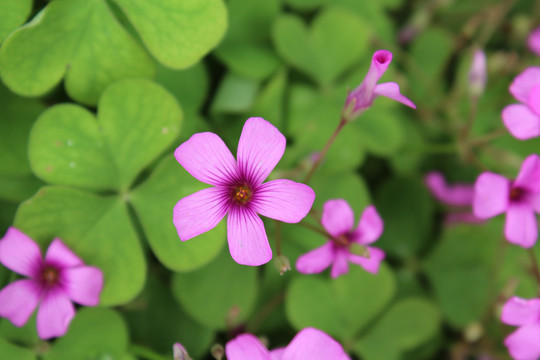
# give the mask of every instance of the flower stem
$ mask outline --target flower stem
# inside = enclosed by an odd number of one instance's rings
[[[335,130],[332,134],[317,158],[309,172],[305,178],[303,182],[305,184],[309,184],[308,183],[321,163],[323,159],[326,155],[329,149],[333,143],[335,139],[346,123],[345,119],[342,118],[339,124]]]
[[[528,250],[530,256],[532,272],[535,277],[538,284],[540,287],[540,269],[534,251],[531,249]]]
[[[328,238],[332,238],[332,236],[326,231],[325,230],[306,222],[302,221],[298,223],[298,224],[313,231],[322,235]]]
[[[132,344],[129,348],[129,352],[134,355],[140,358],[150,360],[170,360],[170,358],[155,352],[155,351],[140,345],[134,344]]]

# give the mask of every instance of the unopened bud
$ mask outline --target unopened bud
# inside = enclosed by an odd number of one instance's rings
[[[477,98],[483,94],[486,85],[487,79],[487,69],[486,58],[485,54],[482,50],[478,49],[474,53],[471,65],[469,72],[469,91],[472,96]]]
[[[185,348],[179,343],[175,343],[173,346],[173,352],[174,360],[191,360],[191,359]]]
[[[369,259],[370,257],[369,250],[364,246],[358,243],[354,242],[349,247],[349,252],[353,254],[358,255],[365,258]]]
[[[212,357],[217,360],[222,360],[225,354],[225,352],[223,346],[220,344],[214,344],[211,348],[210,352],[211,352]]]
[[[279,271],[280,275],[282,275],[286,272],[290,270],[291,270],[290,262],[288,258],[284,255],[282,254],[274,258],[274,264],[277,270]]]
[[[484,332],[484,328],[483,328],[482,324],[478,323],[479,322],[475,322],[470,324],[465,328],[464,333],[464,337],[467,342],[472,343],[477,342],[482,336]]]

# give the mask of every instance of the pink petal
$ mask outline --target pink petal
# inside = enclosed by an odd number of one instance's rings
[[[254,336],[250,334],[241,334],[226,344],[225,351],[227,360],[271,360],[270,353],[262,343]]]
[[[257,186],[265,180],[272,171],[282,157],[285,150],[286,140],[283,134],[273,125],[262,118],[256,117],[252,117],[245,122],[238,145],[237,156],[239,169],[244,176],[253,186]]]
[[[531,111],[528,106],[519,104],[514,104],[505,107],[502,112],[502,116],[504,124],[510,133],[516,138],[521,140],[525,140],[536,137],[540,135],[540,117]]]
[[[386,71],[392,60],[393,55],[390,51],[384,50],[378,50],[373,54],[371,64],[367,74],[363,82],[369,91],[367,92],[371,92],[371,90],[379,80]]]
[[[527,157],[522,164],[519,174],[515,180],[513,185],[519,187],[523,188],[531,192],[535,193],[540,192],[540,158],[537,154],[532,154]]]
[[[271,360],[284,360],[283,355],[284,357],[285,349],[287,348],[278,348],[270,351]]]
[[[502,213],[508,208],[510,182],[509,180],[500,175],[488,172],[484,172],[478,177],[474,186],[475,190],[473,202],[473,212],[476,217],[483,219],[492,217]]]
[[[263,223],[259,216],[252,210],[246,207],[233,206],[230,210],[227,217],[228,237],[229,249],[232,257],[237,263],[245,265],[258,266],[268,262],[272,257],[272,252],[266,234]]]
[[[305,217],[311,208],[315,198],[315,193],[309,186],[284,179],[280,179],[267,182],[262,184],[258,187],[250,204],[255,212],[270,218],[289,223],[297,223]]]
[[[540,84],[540,67],[528,67],[514,79],[509,89],[513,96],[518,100],[523,103],[527,103],[529,99],[530,93],[533,87]]]
[[[353,236],[354,240],[363,245],[366,245],[372,243],[378,239],[381,235],[384,227],[383,222],[380,216],[373,205],[366,208],[362,214],[357,228],[354,232]]]
[[[540,321],[540,299],[534,299],[528,300],[513,296],[504,305],[502,309],[501,320],[504,324],[515,326],[529,325]]]
[[[535,53],[540,56],[540,27],[538,27],[529,34],[527,41],[528,46],[532,52],[533,51]]]
[[[0,263],[11,270],[25,276],[32,277],[36,277],[42,262],[41,252],[39,247],[34,241],[21,231],[13,227],[10,227],[5,235],[0,241]]]
[[[45,256],[45,262],[50,264],[54,264],[60,268],[67,268],[84,265],[83,261],[64,244],[60,239],[56,238],[50,245]]]
[[[505,236],[509,242],[519,245],[525,248],[533,247],[536,242],[538,234],[536,217],[532,208],[527,204],[511,204],[507,211],[505,225]]]
[[[62,291],[58,290],[59,291],[51,291],[44,296],[39,308],[37,318],[37,326],[38,334],[41,339],[47,339],[61,336],[65,334],[71,321],[76,313],[73,305],[66,294]]]
[[[20,327],[26,323],[36,307],[41,296],[41,289],[38,283],[32,280],[25,279],[16,281],[3,288],[0,292],[0,316],[7,318],[16,326]]]
[[[307,274],[320,273],[325,269],[330,266],[334,258],[333,244],[329,241],[322,246],[308,252],[297,259],[296,266],[297,270],[302,273]]]
[[[367,247],[370,257],[368,258],[353,254],[348,254],[348,260],[358,265],[359,265],[367,271],[374,274],[378,273],[380,264],[385,257],[384,251],[374,247]]]
[[[508,336],[504,342],[514,360],[536,360],[540,358],[540,323],[536,322],[535,324],[527,325],[521,327]]]
[[[317,329],[308,327],[300,331],[293,339],[286,348],[282,358],[284,360],[302,360],[306,359],[313,360],[350,360],[349,356],[344,351],[342,347],[338,342],[322,331]]]
[[[205,132],[192,135],[190,139],[179,146],[175,151],[175,157],[180,164],[194,177],[200,181],[212,185],[227,185],[232,183],[238,179],[238,172],[236,162],[233,156],[221,138],[213,133]]]
[[[324,204],[322,218],[321,220],[322,224],[329,234],[335,237],[342,235],[351,231],[354,225],[354,214],[352,209],[346,201],[342,199],[336,199],[334,200],[329,200]]]
[[[456,184],[449,186],[441,173],[437,172],[430,172],[425,177],[425,183],[436,199],[449,205],[460,206],[468,206],[472,205],[474,193],[474,186],[466,184]]]
[[[65,290],[71,300],[79,304],[87,306],[96,306],[99,302],[99,297],[103,287],[103,274],[101,270],[95,267],[87,266],[81,266],[79,267],[66,269],[63,273]]]
[[[394,82],[385,83],[377,84],[374,89],[374,94],[377,96],[383,96],[399,102],[416,110],[416,105],[409,99],[400,93],[400,89],[398,84]]]
[[[529,98],[527,104],[536,115],[540,115],[540,83],[535,86],[532,89],[529,95]]]
[[[182,241],[188,240],[210,230],[219,224],[227,212],[229,207],[226,190],[218,187],[212,187],[197,192],[181,199],[175,206],[173,212],[173,222]]]
[[[339,249],[339,250],[335,252],[333,264],[331,270],[331,276],[332,278],[336,278],[341,275],[348,273],[349,269],[348,260],[348,254],[349,256],[348,250],[344,249]]]

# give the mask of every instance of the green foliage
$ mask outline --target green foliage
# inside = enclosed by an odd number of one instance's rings
[[[32,8],[32,4],[33,0],[22,0],[18,1],[4,0],[0,0],[0,43],[4,40],[9,33],[14,30],[23,23],[30,14]]]

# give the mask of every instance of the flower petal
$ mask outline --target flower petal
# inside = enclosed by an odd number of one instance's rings
[[[217,187],[204,189],[183,198],[175,205],[173,212],[173,222],[182,241],[188,240],[210,230],[218,225],[228,211],[229,206],[224,189]]]
[[[519,245],[525,248],[533,247],[536,242],[538,234],[537,223],[536,217],[532,208],[527,204],[511,204],[507,211],[505,225],[505,236],[509,242]]]
[[[532,154],[527,157],[523,162],[519,173],[513,184],[515,186],[523,188],[531,192],[536,193],[540,192],[540,158],[537,154]]]
[[[527,41],[528,46],[532,52],[533,51],[535,53],[540,56],[540,27],[538,27],[529,34]]]
[[[16,326],[20,327],[26,323],[36,307],[41,296],[41,289],[38,283],[32,280],[25,279],[16,281],[3,288],[0,292],[0,316],[7,318]]]
[[[99,302],[99,297],[103,287],[103,274],[101,270],[95,267],[89,266],[81,266],[79,267],[66,269],[63,273],[65,290],[70,299],[77,303],[87,306],[96,306]]]
[[[202,182],[212,185],[225,185],[233,183],[238,180],[238,172],[236,162],[233,156],[221,138],[213,133],[205,132],[192,135],[191,138],[182,144],[176,149],[174,154],[176,159],[193,177]]]
[[[0,241],[0,261],[4,266],[17,273],[30,277],[36,277],[42,262],[41,252],[39,246],[29,237],[21,231],[14,227],[10,227],[3,238]]]
[[[354,225],[354,214],[352,209],[346,201],[342,199],[333,199],[326,202],[323,207],[323,211],[321,223],[331,236],[337,237],[351,231]]]
[[[385,257],[384,251],[374,247],[367,247],[369,254],[369,258],[368,258],[353,254],[348,254],[348,260],[358,265],[359,265],[367,271],[374,274],[378,273],[380,264]]]
[[[271,360],[270,353],[260,341],[260,340],[253,335],[249,334],[241,334],[236,337],[227,343],[225,349],[227,360]]]
[[[502,176],[500,175],[488,172],[483,172],[477,179],[474,186],[475,190],[473,201],[473,214],[479,218],[483,219],[492,217],[502,213],[507,209],[509,201],[509,195],[510,181]]]
[[[533,87],[540,84],[540,67],[528,67],[514,79],[509,89],[513,96],[518,100],[523,103],[527,103],[529,99],[530,93]]]
[[[75,314],[75,310],[73,305],[66,294],[62,291],[58,290],[56,291],[51,291],[44,296],[39,308],[37,318],[37,326],[38,334],[41,339],[47,339],[64,335],[67,330],[69,325]]]
[[[253,186],[261,184],[269,175],[282,157],[285,150],[286,140],[283,134],[273,125],[262,118],[256,117],[251,117],[245,123],[241,135],[238,146],[237,154],[238,166],[245,179]]]
[[[536,137],[540,135],[540,117],[531,111],[528,106],[517,104],[512,104],[504,108],[502,112],[502,117],[504,124],[510,133],[516,138],[521,140],[525,140]]]
[[[378,239],[381,235],[384,227],[383,222],[380,216],[373,205],[366,208],[362,214],[357,228],[353,234],[353,239],[362,245],[366,245],[372,243]]]
[[[336,278],[341,275],[348,273],[349,269],[348,260],[348,254],[349,256],[348,250],[344,249],[338,249],[338,251],[335,251],[333,264],[331,270],[331,276],[332,278]]]
[[[285,349],[286,348],[277,348],[275,349],[270,351],[271,359],[272,360],[284,360],[283,355],[284,357]]]
[[[344,351],[341,345],[331,337],[322,331],[317,329],[308,327],[300,331],[293,339],[286,348],[282,358],[282,360],[301,360],[305,359],[314,360],[350,360],[349,356]]]
[[[538,116],[540,116],[540,83],[535,86],[532,89],[529,95],[529,98],[527,104],[534,113]]]
[[[311,208],[315,198],[315,193],[309,186],[284,179],[280,179],[267,182],[262,184],[258,187],[250,204],[255,212],[270,218],[289,223],[297,223],[305,217]]]
[[[502,309],[501,320],[504,323],[508,325],[517,326],[529,325],[538,322],[540,318],[540,299],[532,299],[528,300],[513,296],[504,305]]]
[[[409,99],[400,93],[400,89],[398,84],[394,82],[386,82],[388,83],[383,83],[375,85],[374,92],[375,96],[383,96],[399,102],[416,110],[416,105]]]
[[[50,245],[45,256],[45,262],[50,264],[54,264],[60,268],[67,268],[79,266],[84,265],[83,261],[64,244],[60,239],[56,238]]]
[[[330,241],[319,247],[301,256],[297,259],[296,266],[297,270],[302,273],[306,274],[310,274],[319,273],[331,265],[334,258],[333,244]]]
[[[245,265],[258,266],[268,262],[272,257],[272,252],[266,234],[263,223],[259,216],[252,210],[246,207],[232,206],[227,216],[228,238],[229,249],[232,257],[237,263]]]
[[[514,360],[536,360],[540,358],[540,342],[538,341],[540,338],[540,323],[536,322],[535,324],[527,325],[521,327],[512,333],[505,339],[504,343],[507,347]]]
[[[474,186],[467,184],[456,184],[449,186],[441,173],[437,172],[430,172],[424,177],[425,183],[436,199],[449,205],[460,206],[468,206],[472,205],[474,193]]]

